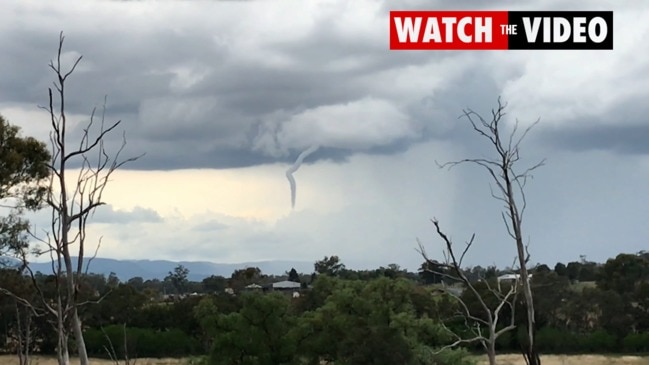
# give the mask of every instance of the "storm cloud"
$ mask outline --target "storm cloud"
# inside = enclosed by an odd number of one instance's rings
[[[96,215],[98,230],[114,240],[104,247],[110,255],[175,257],[238,261],[275,258],[308,259],[336,253],[351,260],[382,261],[394,259],[413,267],[421,260],[412,249],[418,236],[429,245],[437,245],[427,220],[435,216],[460,238],[475,232],[484,244],[476,248],[475,259],[510,264],[497,202],[492,202],[484,175],[470,169],[439,171],[434,161],[489,155],[491,151],[460,116],[466,107],[487,115],[499,96],[508,104],[506,121],[509,126],[516,120],[525,125],[541,119],[525,146],[526,162],[546,158],[548,163],[529,186],[529,228],[535,260],[545,262],[559,259],[555,253],[560,247],[572,259],[585,252],[597,259],[616,254],[621,246],[611,247],[603,222],[625,233],[626,251],[638,248],[638,238],[648,235],[646,225],[630,225],[648,212],[637,197],[648,174],[649,51],[640,45],[649,35],[649,4],[639,1],[593,1],[582,4],[527,0],[497,6],[514,10],[613,10],[615,14],[615,47],[614,51],[392,52],[388,50],[388,11],[416,9],[491,9],[495,4],[471,1],[377,0],[339,1],[176,1],[34,2],[17,0],[4,2],[0,20],[0,113],[32,135],[46,139],[48,119],[36,106],[47,104],[47,89],[55,78],[47,64],[55,55],[60,30],[66,35],[62,61],[68,66],[81,54],[84,59],[69,80],[67,106],[73,126],[71,139],[78,138],[94,107],[101,110],[106,96],[106,121],[121,120],[128,139],[126,154],[147,156],[125,167],[125,175],[116,175],[115,205]],[[299,171],[300,209],[288,212],[288,186],[284,172],[306,148],[320,145]],[[612,197],[611,165],[617,173],[632,170],[634,179],[625,183],[628,192]],[[109,138],[110,147],[119,148],[122,130]],[[186,242],[193,250],[178,248],[177,241]],[[133,229],[144,218],[150,226]]]

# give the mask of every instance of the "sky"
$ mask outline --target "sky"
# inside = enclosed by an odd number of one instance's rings
[[[106,121],[121,120],[120,129],[107,140],[108,147],[117,150],[124,130],[128,140],[125,156],[147,155],[114,174],[88,230],[89,245],[102,238],[99,256],[122,259],[194,260],[233,263],[266,260],[314,261],[335,254],[349,267],[370,268],[395,263],[414,271],[423,261],[416,249],[418,238],[432,258],[442,259],[442,245],[430,220],[435,217],[459,246],[475,232],[476,238],[464,264],[509,266],[515,258],[515,247],[501,220],[502,204],[491,197],[489,175],[470,164],[446,170],[436,164],[471,157],[491,157],[493,152],[460,116],[467,107],[487,117],[500,96],[507,104],[505,125],[538,123],[522,145],[521,169],[547,159],[526,187],[527,207],[523,228],[533,263],[570,262],[581,258],[601,262],[620,253],[647,249],[649,158],[649,49],[644,42],[649,36],[649,2],[633,0],[595,0],[568,5],[561,1],[292,0],[240,1],[67,1],[7,0],[0,7],[0,114],[28,134],[47,141],[49,117],[37,106],[47,104],[47,89],[55,79],[47,64],[56,54],[60,30],[65,34],[63,65],[83,54],[82,61],[67,83],[67,106],[74,139],[95,108],[101,108],[106,97]],[[614,10],[614,51],[389,51],[389,10],[569,10]],[[294,175],[298,187],[294,210],[286,172],[303,150],[319,145]],[[31,216],[35,230],[47,229],[48,211]]]

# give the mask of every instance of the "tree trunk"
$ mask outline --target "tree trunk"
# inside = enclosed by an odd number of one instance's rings
[[[29,311],[25,320],[25,326],[24,347],[23,358],[24,362],[23,365],[27,365],[30,364],[30,350],[32,338],[31,327],[32,319],[31,314]]]
[[[72,325],[76,343],[79,358],[80,362],[80,365],[89,365],[89,361],[86,349],[85,341],[83,336],[82,323],[78,315],[76,306],[73,310]]]
[[[494,340],[490,340],[487,346],[487,353],[488,357],[489,365],[497,365],[496,355],[495,344],[495,338]]]
[[[28,360],[25,356],[24,348],[29,346],[24,343],[29,340],[24,336],[28,334],[28,332],[24,332],[22,324],[21,315],[18,302],[15,300],[16,321],[17,329],[17,354],[19,361],[20,365],[28,365]],[[26,325],[29,326],[29,324]]]
[[[58,361],[59,365],[70,365],[69,353],[68,346],[68,338],[66,334],[64,334],[59,336],[59,342],[57,348],[57,353]]]
[[[522,232],[520,216],[515,200],[513,188],[508,171],[505,171],[505,177],[509,210],[513,232],[515,237],[519,262],[521,272],[520,276],[522,283],[527,315],[528,344],[525,353],[528,365],[541,365],[540,359],[536,349],[535,336],[536,330],[534,305],[528,271],[526,265],[526,258],[525,247],[522,236]]]
[[[63,358],[63,364],[68,365],[70,365],[70,361],[68,345],[68,339],[66,335],[65,337],[65,341],[63,347],[63,354],[62,352]]]
[[[23,365],[27,365],[31,363],[30,358],[31,354],[30,353],[30,349],[32,342],[32,331],[31,333],[32,325],[32,313],[26,309],[25,312],[24,336],[23,345],[24,345],[23,354],[22,358],[24,362]]]
[[[68,296],[68,306],[71,310],[72,319],[71,320],[72,332],[74,336],[80,363],[80,365],[89,365],[89,361],[86,349],[85,341],[83,335],[82,324],[78,314],[76,292],[75,273],[72,264],[71,257],[66,245],[63,250],[64,261],[66,266],[66,284]],[[63,231],[62,238],[63,242],[67,242],[67,232]],[[64,213],[64,221],[67,221],[67,214]]]
[[[63,315],[61,295],[57,296],[57,333],[58,337],[57,350],[57,357],[59,365],[69,365],[70,362],[69,359],[68,340],[67,329],[66,329]]]

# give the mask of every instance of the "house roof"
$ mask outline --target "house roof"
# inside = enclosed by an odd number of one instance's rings
[[[506,274],[498,277],[498,280],[515,280],[519,278],[519,274]]]
[[[272,284],[273,289],[287,289],[300,288],[301,284],[296,282],[288,281],[281,281]]]
[[[499,281],[502,280],[516,280],[520,278],[520,274],[504,274],[506,275],[502,275],[497,278]],[[530,274],[527,276],[531,278],[534,275]]]
[[[250,289],[258,289],[262,288],[262,286],[252,283],[254,284],[251,284],[245,287],[245,288]]]

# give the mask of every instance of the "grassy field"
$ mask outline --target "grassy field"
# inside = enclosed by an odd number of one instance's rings
[[[181,365],[187,364],[187,360],[179,359],[137,359],[134,365]],[[34,357],[32,360],[32,365],[58,365],[57,359],[50,357]],[[17,356],[10,356],[6,355],[4,356],[0,356],[0,365],[18,365]],[[99,359],[91,359],[90,363],[94,365],[115,365],[115,363],[109,360]],[[78,364],[78,359],[71,358],[70,364]],[[123,365],[123,362],[119,363]],[[133,362],[130,363],[133,365]]]
[[[549,365],[644,365],[649,364],[649,356],[615,356],[593,355],[547,355],[542,357],[542,365]],[[187,364],[187,360],[179,359],[137,359],[135,365],[182,365]],[[498,356],[498,364],[503,365],[525,365],[525,361],[520,354],[502,355]],[[57,365],[56,358],[38,357],[33,357],[32,365]],[[17,365],[18,363],[16,356],[0,356],[0,365]],[[114,363],[108,360],[98,359],[93,359],[90,364],[97,365],[114,365]],[[479,357],[478,365],[487,365],[489,361],[484,357]],[[71,359],[71,364],[79,363],[75,359]]]
[[[546,355],[541,357],[542,365],[642,365],[649,364],[649,356],[615,356],[593,355]],[[497,357],[499,365],[526,365],[523,357],[519,353],[514,355],[501,355]],[[488,365],[488,360],[484,357],[479,357],[478,365]]]

